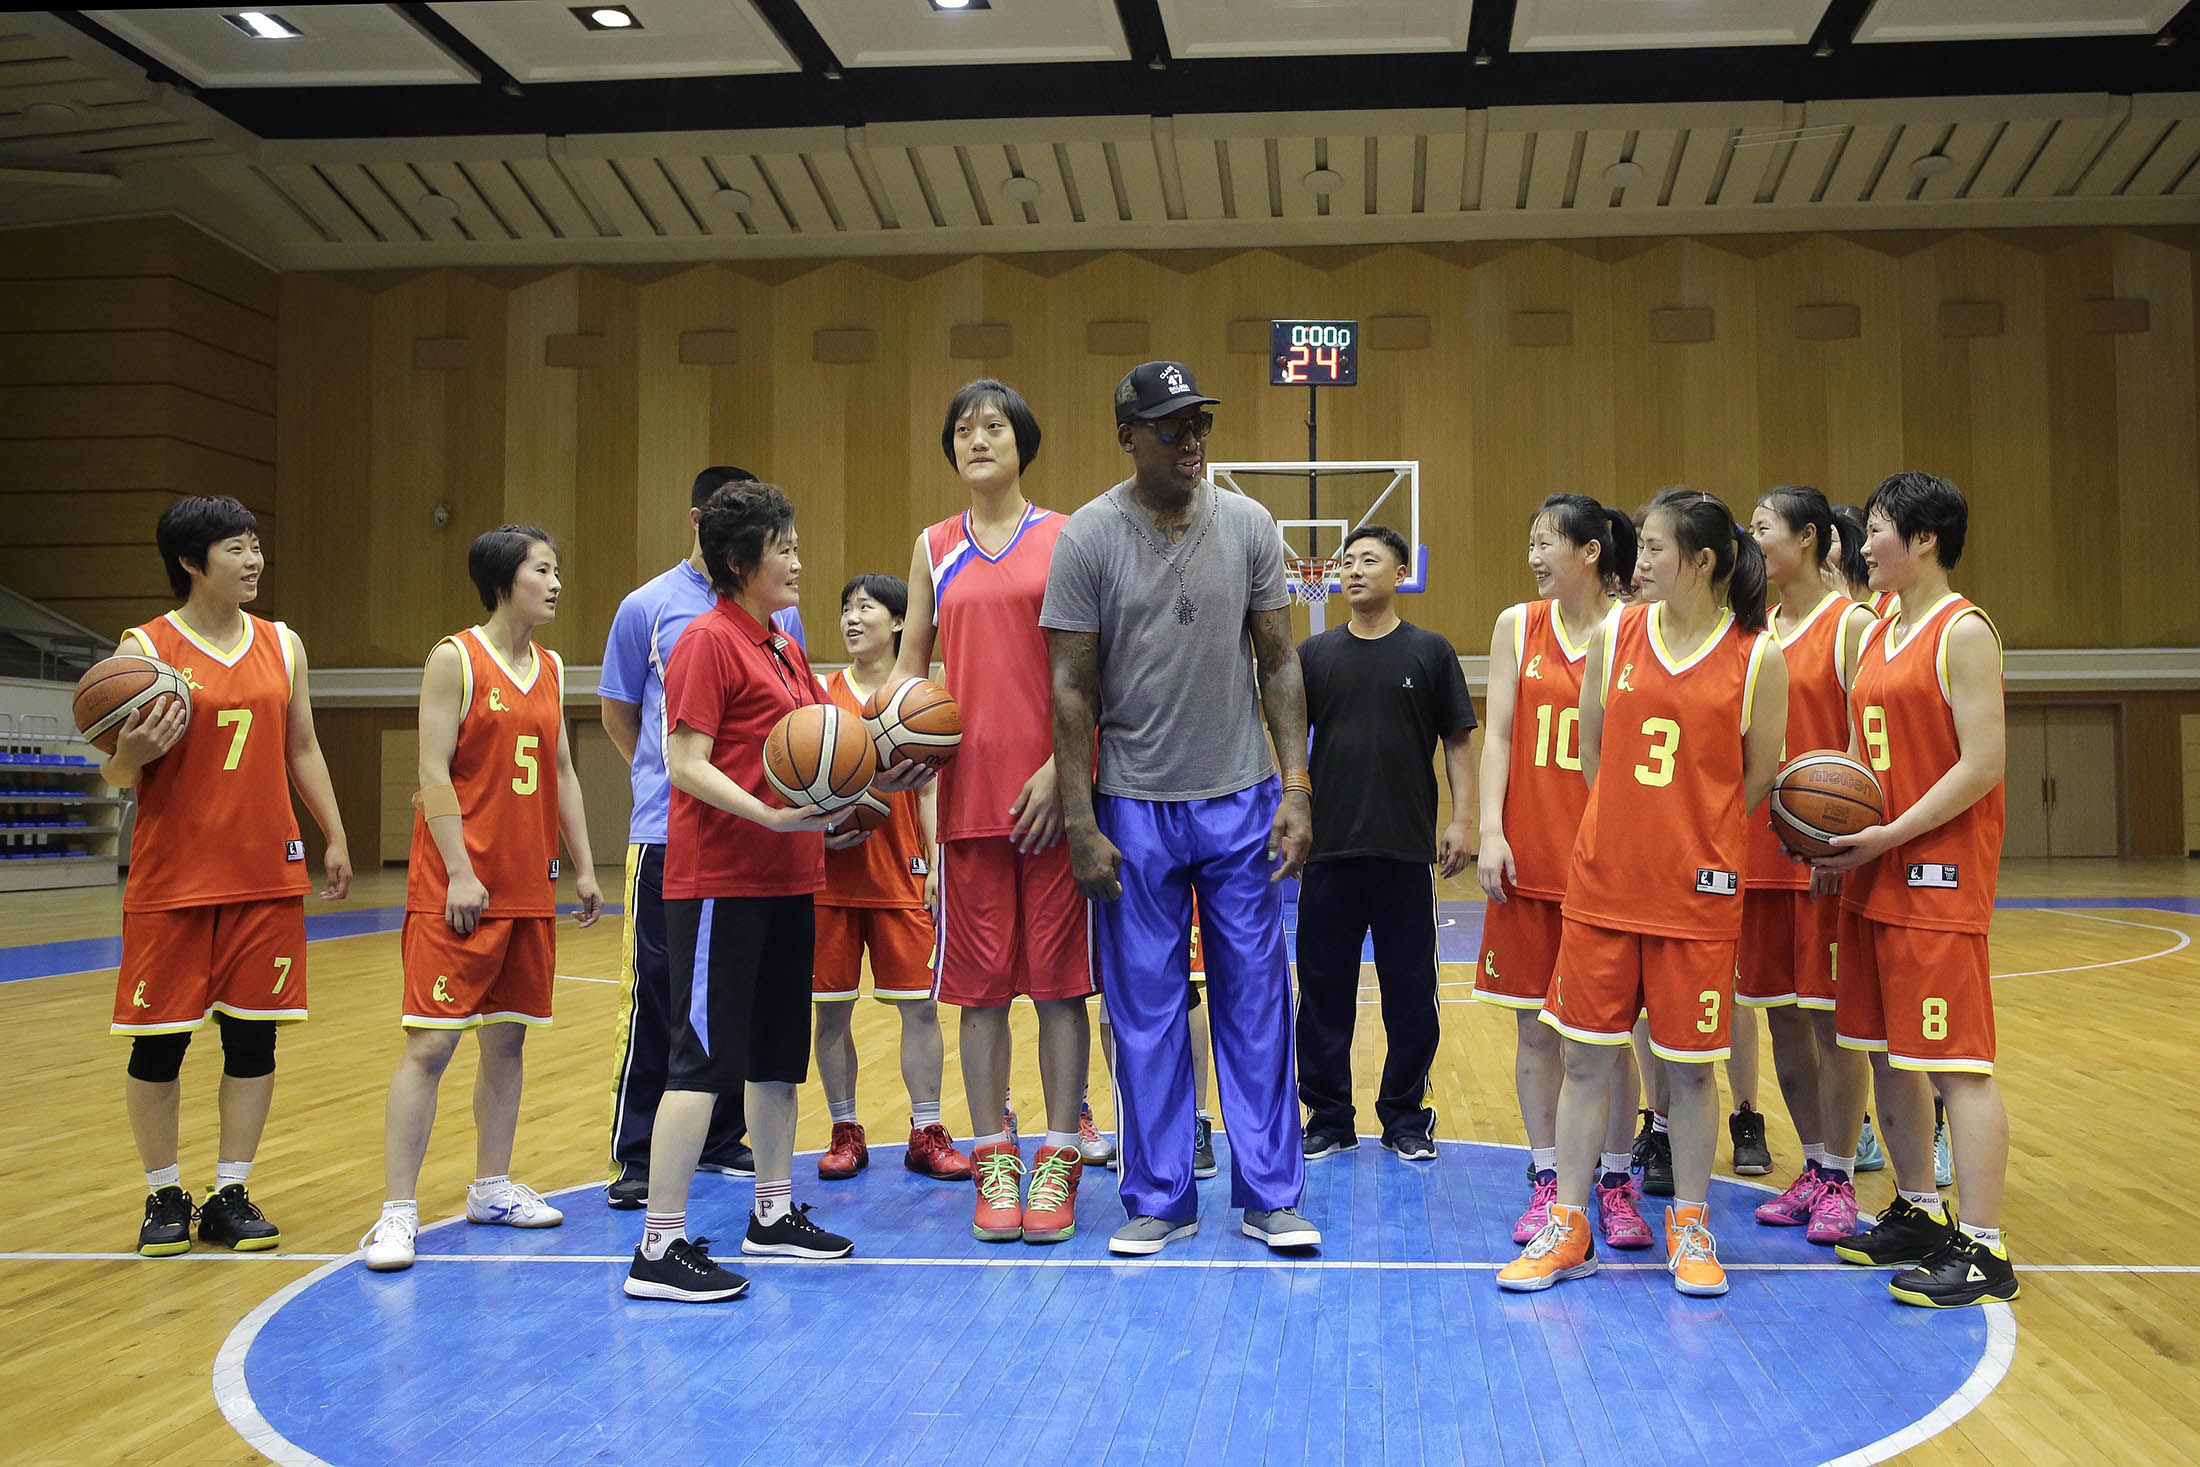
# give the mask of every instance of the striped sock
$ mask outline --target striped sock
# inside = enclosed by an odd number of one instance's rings
[[[684,1211],[673,1213],[645,1213],[645,1229],[642,1250],[644,1259],[654,1261],[662,1258],[672,1243],[685,1238],[686,1215]]]
[[[836,1124],[857,1122],[858,1116],[858,1107],[854,1096],[844,1100],[829,1100],[829,1113],[831,1121]]]
[[[767,1182],[760,1178],[756,1184],[755,1217],[762,1226],[769,1227],[791,1211],[791,1178]]]
[[[941,1102],[936,1100],[928,1102],[912,1102],[912,1129],[921,1129],[927,1126],[941,1123],[942,1115]]]

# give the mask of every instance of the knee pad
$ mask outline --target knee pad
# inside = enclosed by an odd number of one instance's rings
[[[222,1013],[219,1017],[224,1055],[224,1074],[237,1078],[256,1078],[271,1074],[275,1068],[276,1025],[273,1021],[236,1019]]]
[[[178,1079],[183,1058],[191,1040],[191,1034],[187,1031],[178,1033],[149,1034],[134,1037],[126,1072],[131,1078],[150,1083],[172,1083]]]

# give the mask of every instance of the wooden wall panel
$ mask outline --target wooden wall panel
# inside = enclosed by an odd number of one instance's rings
[[[2152,301],[2150,330],[2112,336],[2115,363],[2120,573],[2115,579],[2124,626],[2135,629],[2174,625],[2189,619],[2193,576],[2163,566],[2158,547],[2190,545],[2200,538],[2200,444],[2196,444],[2196,390],[2192,260],[2184,250],[2137,236],[2119,236],[2112,242],[2116,295]]]

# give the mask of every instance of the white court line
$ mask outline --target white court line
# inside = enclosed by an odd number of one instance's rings
[[[2177,928],[2100,916],[2091,913],[2069,909],[2042,908],[2025,910],[2047,911],[2059,915],[2171,934],[2178,939],[2171,945],[2145,955],[2090,964],[1989,975],[1994,980],[2018,977],[2055,975],[2097,970],[2146,961],[2170,955],[2190,947],[2193,940],[2190,934]]]
[[[1987,1336],[1984,1353],[1969,1378],[1929,1414],[1874,1442],[1821,1465],[1825,1467],[1861,1467],[1889,1459],[1950,1428],[1979,1405],[2003,1381],[2014,1358],[2017,1330],[2013,1308],[2008,1302],[1985,1305]]]

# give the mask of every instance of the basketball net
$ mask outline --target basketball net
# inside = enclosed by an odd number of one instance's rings
[[[1330,578],[1334,574],[1337,562],[1333,556],[1288,557],[1285,562],[1287,572],[1294,580],[1290,588],[1297,597],[1311,608],[1323,605],[1330,595]]]

